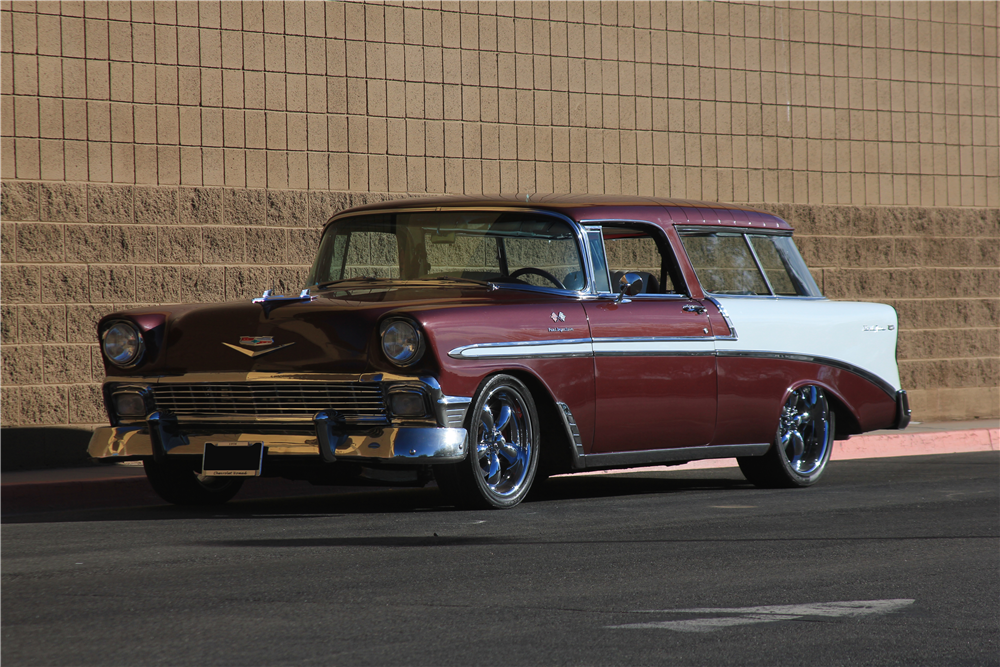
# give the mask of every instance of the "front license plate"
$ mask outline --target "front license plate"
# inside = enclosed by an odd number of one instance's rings
[[[261,469],[263,450],[263,442],[237,441],[225,442],[205,443],[202,471],[204,475],[248,477],[261,475]]]

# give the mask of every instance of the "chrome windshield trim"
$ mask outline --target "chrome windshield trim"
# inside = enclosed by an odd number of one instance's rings
[[[375,208],[358,211],[349,211],[333,215],[323,226],[320,237],[321,242],[331,224],[343,219],[360,216],[426,212],[473,211],[486,211],[532,213],[559,218],[568,224],[573,231],[576,240],[579,257],[586,283],[580,290],[573,290],[553,288],[535,288],[555,294],[581,296],[593,293],[593,271],[590,265],[585,233],[578,222],[565,214],[558,211],[536,207],[504,206],[460,206],[420,206],[382,209]],[[490,282],[500,287],[512,287],[511,283]],[[532,288],[536,286],[518,284],[517,288]]]

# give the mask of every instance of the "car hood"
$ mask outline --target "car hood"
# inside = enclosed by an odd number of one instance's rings
[[[108,376],[153,376],[204,373],[290,372],[359,374],[367,372],[398,371],[378,353],[370,353],[378,343],[378,324],[389,313],[408,313],[421,322],[421,313],[465,307],[511,306],[528,301],[567,300],[564,296],[510,289],[493,290],[486,286],[470,285],[440,287],[377,285],[319,290],[313,300],[258,304],[246,302],[158,307],[126,311],[106,316],[101,323],[117,319],[134,320],[143,330],[147,348],[143,363],[129,370],[105,364]],[[412,368],[412,372],[435,371],[434,355],[428,355],[423,368]]]

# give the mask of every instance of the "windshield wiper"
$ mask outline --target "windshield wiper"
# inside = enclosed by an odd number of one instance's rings
[[[369,276],[353,276],[355,277],[345,278],[317,283],[316,288],[322,288],[340,283],[357,282],[364,282],[368,283],[373,282],[392,281],[395,279],[387,278],[381,278]]]
[[[444,281],[464,283],[469,283],[484,286],[489,286],[493,284],[493,281],[487,281],[472,279],[470,278],[458,277],[442,276],[444,277],[425,278],[426,281]]]

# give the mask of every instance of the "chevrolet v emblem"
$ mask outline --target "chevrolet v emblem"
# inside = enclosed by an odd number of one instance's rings
[[[222,344],[227,347],[248,356],[252,358],[258,357],[285,348],[294,344],[294,342],[278,346],[273,348],[255,351],[248,350],[228,343],[223,342]]]
[[[244,346],[251,347],[268,346],[273,344],[274,340],[272,336],[241,336],[239,343]]]

